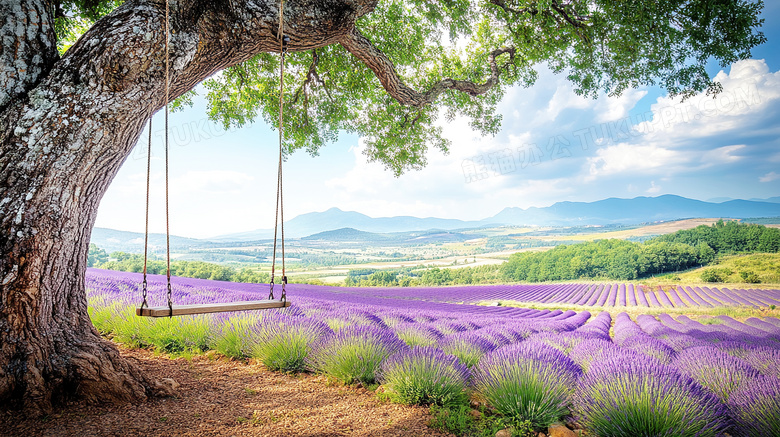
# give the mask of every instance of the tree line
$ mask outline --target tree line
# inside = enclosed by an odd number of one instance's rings
[[[266,283],[270,281],[269,273],[260,272],[247,268],[236,269],[234,267],[200,261],[185,261],[171,260],[171,274],[175,276],[233,282],[254,283]],[[113,252],[109,254],[94,244],[90,244],[88,258],[88,266],[111,270],[130,272],[142,272],[144,263],[143,255],[120,252]],[[165,274],[167,269],[166,261],[153,256],[147,261],[147,273],[152,274]]]
[[[759,225],[720,220],[711,226],[702,225],[695,228],[659,236],[642,243],[619,240],[604,240],[557,247],[547,252],[513,254],[501,268],[502,275],[506,280],[535,282],[560,280],[597,279],[632,280],[654,274],[678,271],[693,267],[708,265],[719,255],[756,253],[775,253],[780,251],[780,230]]]
[[[364,287],[378,286],[389,287],[439,286],[448,285],[462,285],[499,283],[503,281],[497,265],[484,265],[475,267],[461,268],[446,268],[419,266],[412,268],[390,269],[356,269],[350,270],[344,282],[345,286]]]

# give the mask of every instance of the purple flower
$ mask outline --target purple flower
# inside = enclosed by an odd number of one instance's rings
[[[758,371],[741,359],[727,354],[711,346],[704,346],[687,349],[679,352],[673,364],[680,370],[714,393],[724,402],[728,399],[730,393],[744,381],[758,377]]]
[[[746,381],[738,388],[732,392],[728,400],[728,406],[735,424],[732,434],[739,437],[754,437],[759,436],[776,437],[780,436],[780,379],[773,376],[766,376]]]
[[[485,354],[495,349],[496,345],[485,338],[473,332],[463,332],[445,337],[439,345],[444,352],[455,356],[464,364],[470,368],[474,367]]]
[[[686,437],[712,437],[721,435],[729,425],[725,408],[717,398],[689,377],[682,375],[670,367],[661,365],[650,358],[641,356],[633,360],[617,357],[591,366],[588,372],[581,378],[579,387],[573,399],[574,413],[587,428],[597,435],[617,437],[653,436]]]

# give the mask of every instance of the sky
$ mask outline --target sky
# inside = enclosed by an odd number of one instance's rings
[[[593,201],[611,197],[627,198],[673,194],[701,200],[728,198],[766,198],[780,195],[780,53],[774,48],[780,39],[780,2],[766,2],[764,32],[769,42],[753,50],[753,57],[723,68],[713,64],[709,72],[723,84],[723,92],[714,99],[700,94],[682,103],[653,86],[631,90],[616,98],[587,99],[576,96],[566,78],[542,68],[534,87],[510,89],[498,108],[503,117],[502,131],[494,137],[482,137],[463,120],[442,123],[444,135],[452,141],[448,155],[431,149],[426,168],[396,177],[379,164],[366,162],[360,137],[342,134],[337,142],[324,147],[315,158],[299,150],[284,163],[285,219],[334,207],[375,217],[406,215],[477,220],[493,216],[506,207],[545,207],[561,201]],[[194,107],[170,115],[170,224],[171,234],[199,238],[274,227],[278,133],[262,122],[244,128],[225,130],[207,118],[205,100],[196,98]],[[138,232],[144,231],[147,132],[143,133],[101,202],[95,226]],[[153,120],[152,182],[150,231],[164,232],[164,177],[162,111]]]

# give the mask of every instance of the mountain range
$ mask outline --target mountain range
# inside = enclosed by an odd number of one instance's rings
[[[638,197],[630,199],[610,198],[592,202],[559,202],[547,207],[532,207],[526,208],[508,207],[495,215],[478,221],[402,216],[373,218],[358,212],[348,211],[332,208],[322,212],[305,213],[285,222],[285,235],[293,237],[300,237],[343,228],[352,228],[363,232],[386,233],[436,229],[447,230],[474,228],[502,225],[567,226],[620,224],[635,224],[691,218],[713,217],[734,218],[780,217],[780,197],[754,200],[723,200],[719,202],[707,202],[674,195],[664,195],[655,197]],[[214,241],[249,241],[273,237],[273,231],[268,229],[223,235],[208,239]]]
[[[621,224],[628,225],[691,218],[741,218],[780,217],[780,197],[765,199],[742,200],[712,199],[718,201],[703,201],[672,195],[663,195],[656,197],[638,197],[630,199],[610,198],[592,202],[559,202],[547,207],[531,207],[527,208],[507,207],[494,216],[476,221],[468,221],[427,217],[400,216],[373,218],[361,213],[333,208],[323,212],[315,212],[299,215],[285,222],[285,236],[293,238],[308,237],[313,240],[333,238],[349,240],[359,237],[360,232],[384,234],[402,232],[436,230],[454,230],[507,225],[560,226],[575,226]],[[171,249],[201,247],[229,242],[246,242],[273,238],[273,229],[261,229],[247,232],[228,234],[206,239],[197,239],[175,236],[171,236]],[[103,228],[94,228],[91,241],[107,251],[120,250],[140,251],[143,246],[143,234]],[[150,246],[158,251],[165,246],[165,234],[150,234],[149,240]]]

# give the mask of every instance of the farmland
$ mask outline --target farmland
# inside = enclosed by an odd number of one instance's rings
[[[381,396],[400,403],[430,405],[455,413],[475,401],[483,419],[513,427],[516,434],[541,430],[562,419],[570,427],[601,436],[666,435],[733,436],[780,435],[776,418],[780,416],[780,290],[684,286],[653,288],[626,283],[513,285],[430,288],[354,288],[288,284],[288,297],[294,305],[286,309],[155,320],[136,318],[132,308],[140,302],[140,275],[91,269],[86,275],[91,320],[101,332],[133,347],[150,347],[173,354],[197,354],[210,349],[238,359],[253,357],[270,369],[286,372],[314,372],[345,384],[380,387]],[[177,304],[263,299],[268,295],[267,286],[174,277],[172,300]],[[165,277],[152,276],[149,285],[150,306],[165,304]]]

